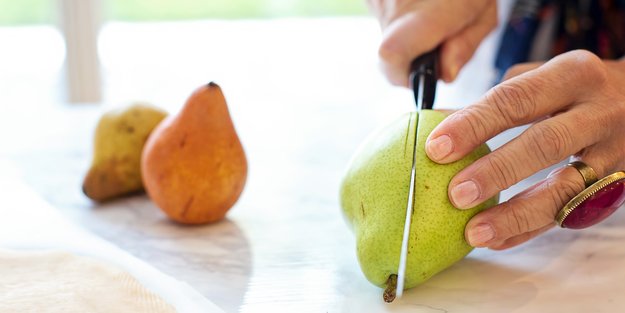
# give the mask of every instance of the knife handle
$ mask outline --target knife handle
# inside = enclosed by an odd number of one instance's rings
[[[437,82],[439,77],[438,68],[438,63],[439,47],[422,55],[413,60],[410,67],[410,79],[411,87],[413,90],[415,101],[418,109],[432,109],[434,102]],[[421,101],[419,104],[419,98],[420,86],[423,86]]]

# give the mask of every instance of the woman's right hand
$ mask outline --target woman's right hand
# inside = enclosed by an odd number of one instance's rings
[[[379,48],[382,70],[392,84],[400,86],[408,86],[409,66],[413,59],[441,44],[440,65],[440,74],[442,79],[447,82],[453,81],[457,76],[460,70],[469,60],[481,42],[497,26],[497,0],[367,0],[370,8],[378,19],[383,31],[383,40]]]

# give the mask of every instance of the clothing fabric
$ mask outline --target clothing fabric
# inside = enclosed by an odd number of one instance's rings
[[[503,33],[495,62],[495,66],[498,71],[498,82],[507,69],[515,64],[530,61],[545,60],[570,50],[583,49],[590,51],[605,59],[615,59],[625,56],[625,0],[517,0],[513,8]]]

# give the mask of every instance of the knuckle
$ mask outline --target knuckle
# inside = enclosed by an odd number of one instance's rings
[[[520,83],[512,80],[501,84],[487,93],[486,100],[497,112],[498,117],[504,120],[507,124],[511,124],[515,125],[527,122],[531,120],[537,107],[535,96],[536,92],[532,82],[526,82]]]
[[[531,145],[531,149],[535,152],[539,162],[544,165],[550,165],[558,162],[570,154],[572,143],[572,132],[565,124],[554,122],[549,124],[537,124],[530,128],[528,132]]]
[[[623,148],[617,148],[612,146],[618,146],[610,144],[608,149],[607,145],[596,145],[582,149],[574,154],[575,160],[582,160],[590,166],[595,172],[599,178],[603,177],[609,174],[621,170],[623,167],[618,164],[624,162],[623,158],[625,155]]]
[[[594,127],[603,135],[602,138],[605,139],[611,137],[615,134],[621,134],[625,133],[625,126],[622,122],[623,116],[625,116],[625,92],[622,97],[618,96],[605,102],[608,105],[596,108],[595,112],[598,112],[593,116],[596,118],[594,122],[598,125],[609,125],[609,127]],[[611,104],[619,102],[623,104],[615,105],[609,105]]]
[[[556,215],[559,209],[563,207],[566,202],[567,202],[580,192],[583,188],[583,182],[580,176],[575,178],[562,175],[557,179],[552,179],[548,181],[548,188],[550,191],[550,195],[551,205],[552,211],[550,212],[552,217]]]
[[[408,66],[403,66],[407,59],[400,51],[401,49],[397,47],[396,42],[395,44],[396,39],[392,37],[385,37],[383,40],[378,49],[381,68],[390,83],[396,86],[407,86],[408,75],[407,70]]]
[[[458,125],[463,125],[465,126],[460,128],[464,139],[468,139],[467,138],[473,142],[477,141],[485,132],[485,126],[479,115],[475,111],[474,107],[467,107],[467,108],[460,110],[449,116],[449,120],[453,121],[453,123],[458,123]]]
[[[458,125],[463,125],[463,127],[459,127],[461,138],[470,145],[478,145],[484,142],[489,136],[490,131],[485,118],[486,114],[482,112],[483,110],[476,106],[471,106],[453,113],[449,118],[458,122]]]
[[[575,70],[582,78],[585,83],[591,83],[595,85],[603,85],[608,79],[608,70],[605,64],[598,56],[587,50],[576,50],[569,52],[569,58],[567,58],[569,64],[566,64],[567,68]]]
[[[390,63],[396,63],[399,58],[401,57],[399,53],[393,47],[392,39],[386,38],[384,38],[381,43],[378,49],[378,54],[379,58],[385,62]]]
[[[517,181],[518,175],[513,166],[509,166],[506,158],[500,153],[494,152],[485,158],[488,166],[488,173],[489,179],[495,186],[498,190],[502,190],[506,189],[511,186]]]
[[[516,235],[525,233],[531,230],[531,217],[527,208],[522,206],[518,206],[507,211],[506,218],[506,226],[508,230],[512,235]]]

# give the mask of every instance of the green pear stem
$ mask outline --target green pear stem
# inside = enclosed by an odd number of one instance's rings
[[[397,279],[397,275],[395,274],[391,274],[388,279],[386,283],[387,286],[383,294],[383,298],[385,302],[390,303],[396,298]]]

